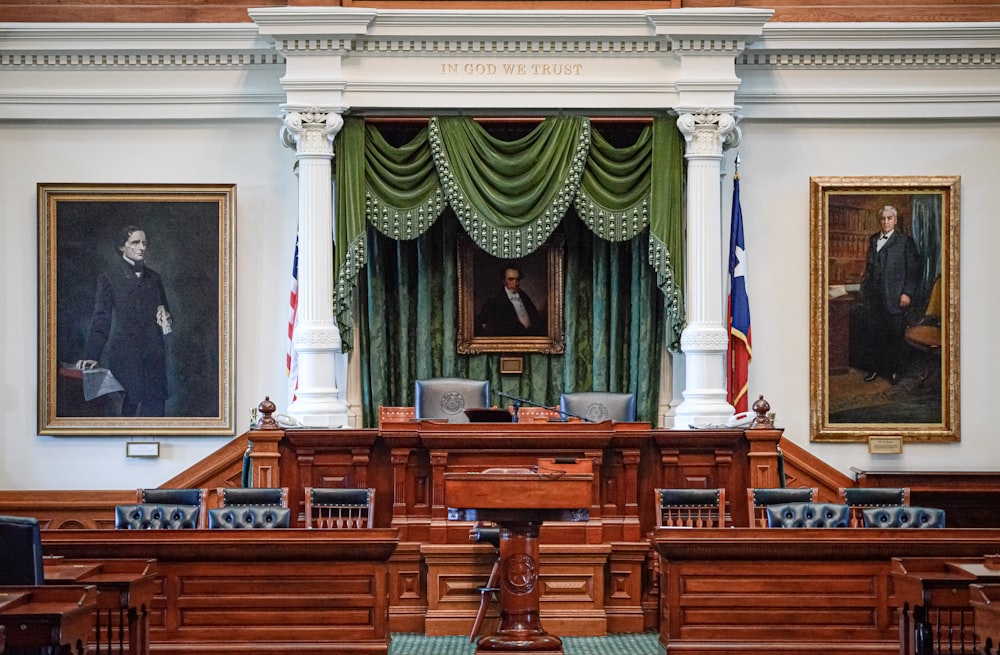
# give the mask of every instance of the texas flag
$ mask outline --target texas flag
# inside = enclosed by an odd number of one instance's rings
[[[739,174],[735,173],[733,189],[729,267],[730,288],[728,300],[728,322],[729,330],[727,363],[728,391],[728,399],[738,413],[748,411],[748,366],[752,358],[750,311],[746,282],[746,258],[742,214],[740,203]]]

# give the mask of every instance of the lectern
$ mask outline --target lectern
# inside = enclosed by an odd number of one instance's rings
[[[495,634],[481,636],[477,643],[476,655],[503,652],[550,654],[563,652],[561,639],[544,631],[539,618],[539,528],[544,521],[586,521],[589,517],[593,477],[590,461],[569,463],[561,470],[557,464],[523,469],[490,469],[480,472],[444,473],[445,498],[450,520],[491,521],[500,527],[500,614]]]

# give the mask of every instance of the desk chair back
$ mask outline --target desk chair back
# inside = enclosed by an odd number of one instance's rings
[[[307,528],[350,529],[374,527],[374,505],[375,489],[321,488],[305,487],[305,519]]]
[[[270,507],[287,507],[288,487],[272,487],[250,488],[237,487],[235,488],[218,488],[218,495],[222,507],[247,506]]]
[[[774,504],[782,504],[796,502],[813,502],[817,501],[818,488],[747,488],[748,513],[751,528],[766,528],[768,524],[766,506]]]
[[[594,422],[611,421],[631,422],[636,420],[636,406],[635,395],[630,393],[598,392],[576,392],[562,394],[560,400],[560,410],[570,415],[583,418]]]
[[[44,585],[44,575],[39,521],[34,517],[0,516],[0,585]]]
[[[205,528],[207,524],[207,506],[208,490],[201,488],[138,488],[137,493],[137,505],[192,506],[199,509],[195,515],[197,524],[193,527]]]
[[[851,527],[863,527],[863,510],[870,508],[908,506],[910,502],[910,491],[909,487],[893,488],[859,487],[852,488],[839,488],[840,501],[851,508]]]
[[[655,489],[658,527],[717,528],[725,527],[725,489],[664,489]]]

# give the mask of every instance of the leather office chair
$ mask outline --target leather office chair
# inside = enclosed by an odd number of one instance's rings
[[[415,380],[415,419],[445,419],[451,423],[461,423],[470,422],[463,410],[471,408],[486,408],[490,406],[489,401],[490,386],[488,380],[477,380],[450,377]]]
[[[199,509],[196,515],[197,525],[191,527],[205,528],[207,524],[207,490],[200,488],[138,488],[136,504],[144,504],[174,506],[194,506]]]
[[[0,585],[44,585],[44,575],[39,521],[34,517],[0,516]]]
[[[856,487],[852,488],[839,488],[840,501],[851,508],[851,527],[858,527],[863,525],[863,518],[862,513],[864,509],[881,507],[908,506],[910,502],[910,491],[909,487],[895,488]]]
[[[771,505],[767,506],[768,528],[835,528],[848,527],[850,523],[850,511],[847,505],[831,503],[813,502],[802,502]]]
[[[818,488],[783,488],[747,488],[748,513],[751,528],[768,527],[767,519],[766,506],[774,504],[781,504],[797,502],[815,502],[817,498]]]
[[[209,509],[208,529],[253,529],[286,528],[290,527],[290,509],[286,507],[274,506],[239,505],[226,507]]]
[[[115,512],[115,529],[189,529],[203,527],[201,523],[203,515],[199,506],[195,505],[177,505],[154,503],[141,503],[130,505],[117,505]]]
[[[944,509],[910,506],[896,506],[871,508],[862,510],[863,527],[870,528],[944,528],[946,523]]]
[[[325,488],[305,487],[305,519],[307,528],[327,528],[342,529],[374,527],[374,505],[375,489]]]
[[[725,528],[725,489],[718,489],[654,489],[657,506],[657,527]]]
[[[560,398],[560,410],[565,413],[562,418],[580,417],[593,422],[611,421],[630,422],[636,420],[636,406],[635,395],[630,393],[600,392],[585,392],[563,393]]]
[[[252,488],[237,487],[239,488],[218,488],[218,495],[222,507],[245,506],[287,507],[288,487]]]

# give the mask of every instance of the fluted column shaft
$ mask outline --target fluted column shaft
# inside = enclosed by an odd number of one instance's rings
[[[333,185],[331,177],[334,139],[344,123],[339,113],[314,108],[306,111],[288,111],[284,118],[283,141],[297,150],[299,211],[298,218],[299,250],[298,273],[298,323],[293,340],[298,356],[298,387],[295,400],[286,412],[308,426],[324,428],[342,427],[347,424],[347,405],[340,399],[335,376],[335,359],[342,349],[341,337],[333,315]]]
[[[726,289],[723,274],[725,269],[722,242],[722,226],[720,184],[723,149],[738,142],[739,132],[732,114],[703,109],[697,112],[681,114],[677,123],[686,140],[687,180],[687,312],[688,321],[681,337],[681,347],[685,357],[685,380],[684,399],[676,410],[674,427],[684,429],[693,426],[723,423],[734,412],[727,400],[726,358],[728,339],[725,310]]]

